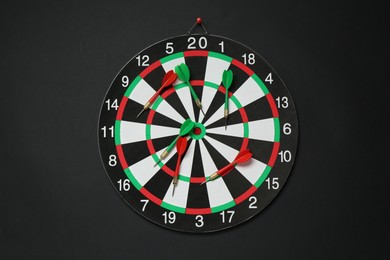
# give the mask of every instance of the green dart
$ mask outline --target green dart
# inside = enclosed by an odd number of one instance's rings
[[[203,111],[201,102],[195,91],[190,83],[190,72],[188,67],[185,63],[181,63],[181,64],[176,66],[175,69],[175,73],[177,74],[178,78],[184,82],[189,86],[191,94],[198,108],[202,111],[203,115],[205,115],[204,111]]]
[[[181,125],[179,134],[165,150],[160,156],[159,160],[158,160],[154,166],[154,167],[162,160],[166,158],[169,153],[175,145],[180,136],[184,136],[188,134],[194,128],[195,124],[191,119],[186,119],[182,125]]]
[[[225,91],[225,100],[224,109],[225,127],[225,131],[227,127],[227,120],[229,115],[228,98],[228,90],[230,87],[232,83],[233,79],[233,72],[230,70],[224,70],[222,77],[222,83],[226,90]]]

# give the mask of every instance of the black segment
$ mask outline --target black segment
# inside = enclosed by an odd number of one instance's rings
[[[244,107],[245,111],[247,115],[248,119],[249,122],[264,119],[271,118],[273,117],[271,108],[266,97],[264,95],[262,98],[258,99]]]
[[[196,141],[194,153],[193,163],[192,166],[191,177],[204,177],[203,165],[202,162],[199,143],[200,142]]]
[[[207,57],[203,56],[191,56],[185,58],[185,62],[188,67],[189,67],[190,73],[190,80],[203,80],[205,76],[207,60]],[[195,92],[200,100],[201,102],[202,98],[203,86],[193,86],[193,88]],[[192,98],[192,103],[194,111],[195,119],[198,119],[199,117],[200,110],[196,105],[193,99]]]
[[[170,185],[172,185],[172,177],[168,175],[160,169],[144,186],[148,191],[153,192],[154,195],[160,199],[163,200],[164,197],[168,190]]]
[[[214,98],[207,111],[206,114],[205,118],[203,119],[203,123],[207,121],[220,107],[224,105],[225,99],[225,94],[219,91],[218,90],[215,94]],[[222,119],[224,115],[222,113],[221,117]]]
[[[164,149],[171,144],[171,142],[175,140],[176,136],[167,136],[169,137],[165,137],[151,140],[155,149],[155,152],[157,152],[162,149]],[[135,152],[139,152],[136,150],[134,150],[133,153]]]
[[[188,57],[185,57],[185,62],[188,67],[189,67],[190,73],[190,80],[203,80],[205,75],[207,61],[207,57],[201,56],[192,56]]]
[[[220,169],[224,167],[228,164],[231,163],[223,157],[221,153],[223,153],[223,151],[219,151],[210,144],[207,140],[203,139],[205,145],[213,161],[217,168],[218,169]]]
[[[244,82],[248,80],[249,76],[243,71],[236,66],[230,63],[229,70],[232,70],[233,74],[233,80],[231,85],[229,88],[229,92],[235,93],[234,92],[240,87],[241,87]]]
[[[160,125],[164,126],[173,127],[180,129],[181,123],[178,122],[156,111],[153,118],[152,124],[155,125]],[[150,111],[145,112],[146,115],[142,115],[145,117],[145,123],[148,116],[148,113],[150,113]],[[178,132],[179,134],[179,129]]]
[[[229,127],[229,125],[239,124],[243,122],[243,119],[239,111],[238,110],[230,114],[229,115],[226,122],[227,127]],[[221,114],[222,118],[207,126],[208,129],[218,127],[225,127],[225,118]]]
[[[122,119],[120,120],[135,122],[140,122],[145,123],[146,121],[147,111],[144,111],[142,115],[138,118],[136,118],[137,114],[142,111],[144,106],[138,103],[131,100],[128,100],[125,107],[123,112]]]
[[[194,90],[200,100],[201,101],[202,101],[203,87],[201,86],[197,86],[199,87],[194,87]],[[192,102],[194,109],[194,111],[195,119],[199,119],[199,114],[202,113],[199,107],[197,107],[195,102],[194,101]],[[204,109],[203,110],[204,112]]]
[[[200,185],[197,183],[191,183],[189,189],[188,199],[187,206],[189,208],[208,208],[209,206],[209,202],[207,193],[207,189],[206,185]],[[204,170],[202,161],[201,157],[200,148],[199,142],[197,140],[195,147],[193,165],[192,163],[191,177],[204,177]]]
[[[127,144],[123,144],[122,147],[124,155],[129,166],[134,164],[149,156],[150,156],[149,150],[147,149],[147,145],[145,141],[140,141],[135,143]],[[135,153],[134,151],[139,151]]]
[[[165,72],[162,66],[160,66],[150,72],[144,79],[156,92],[162,85],[162,81],[166,73]]]
[[[209,208],[210,206],[208,197],[207,192],[207,186],[205,185],[201,185],[197,183],[190,183],[188,195],[187,206],[187,208]]]
[[[209,133],[206,135],[216,140],[221,142],[230,147],[238,151],[240,151],[243,142],[243,138],[232,136],[222,135],[210,133]]]
[[[275,143],[266,141],[251,139],[249,139],[248,148],[252,151],[253,157],[254,158],[266,164],[267,164],[271,156],[274,144]]]
[[[252,184],[235,168],[233,170],[226,174],[223,178],[224,181],[229,191],[233,198],[237,198],[250,188],[251,188]]]
[[[170,161],[163,160],[163,163],[169,168],[173,171],[175,171],[176,165],[178,158],[178,154],[177,154],[175,149],[174,149],[170,152],[174,153],[170,159],[168,160]]]
[[[166,166],[174,171],[175,171],[178,158],[178,155],[176,151],[176,148],[175,148],[170,152],[174,153],[174,154],[170,160],[165,163]],[[185,156],[186,156],[188,149],[193,141],[194,140],[190,139],[187,142],[187,146],[186,150],[183,155],[182,157],[182,161]]]

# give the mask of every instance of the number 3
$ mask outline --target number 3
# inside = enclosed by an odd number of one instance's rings
[[[195,224],[196,227],[202,227],[204,225],[203,216],[201,215],[197,215],[195,218],[197,222]]]

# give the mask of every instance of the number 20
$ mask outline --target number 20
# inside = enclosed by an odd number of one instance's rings
[[[197,41],[195,37],[189,37],[188,40],[187,40],[189,44],[188,45],[187,49],[196,49],[196,45],[195,47]],[[204,37],[200,37],[198,40],[198,45],[200,49],[205,49],[207,46],[207,39]]]

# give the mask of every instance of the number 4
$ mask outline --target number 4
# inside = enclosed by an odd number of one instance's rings
[[[272,84],[273,80],[272,77],[272,73],[269,73],[266,78],[265,81],[269,83],[270,84]]]

